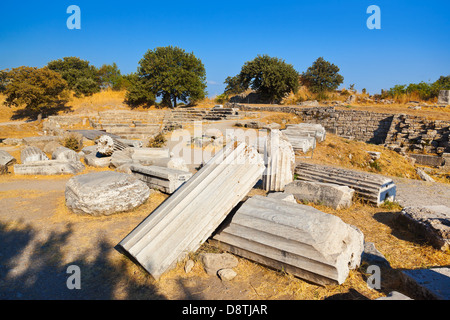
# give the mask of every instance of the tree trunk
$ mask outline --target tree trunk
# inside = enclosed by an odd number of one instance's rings
[[[176,108],[177,106],[177,99],[175,95],[173,95],[173,108]]]

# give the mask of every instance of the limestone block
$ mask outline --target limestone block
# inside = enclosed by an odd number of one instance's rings
[[[42,161],[38,161],[28,162],[24,164],[18,164],[14,165],[14,174],[33,175],[46,175],[69,174],[76,174],[84,170],[84,165],[79,161],[72,161],[50,160],[46,160]]]
[[[337,209],[347,208],[351,206],[354,193],[354,190],[348,187],[335,184],[307,181],[296,180],[285,186],[285,191],[294,195],[295,199],[301,201],[308,201],[322,204]]]
[[[199,255],[200,260],[203,264],[206,273],[210,275],[217,275],[217,272],[222,269],[230,269],[238,266],[238,259],[234,256],[228,253],[216,254],[218,253],[204,253]]]
[[[52,154],[52,159],[54,160],[69,161],[73,161],[75,162],[80,160],[80,158],[78,154],[74,150],[64,147],[58,147]]]
[[[21,163],[24,164],[31,162],[40,161],[44,161],[49,160],[49,159],[46,154],[37,147],[33,146],[26,146],[21,152]]]
[[[154,166],[144,166],[136,164],[131,164],[130,169],[136,177],[147,184],[151,188],[159,190],[166,193],[171,194],[176,190],[184,183],[192,177],[192,173],[188,172],[164,167]]]
[[[91,154],[86,154],[84,157],[85,163],[90,166],[97,167],[109,167],[111,159],[112,158],[107,156],[103,157],[98,157],[96,153],[89,153]]]
[[[8,167],[16,163],[16,159],[12,156],[6,151],[2,150],[0,150],[0,174],[3,174],[8,172]]]
[[[65,192],[66,204],[72,211],[78,214],[89,214],[94,216],[109,215],[116,213],[130,210],[142,204],[150,196],[150,190],[145,184],[134,177],[128,174],[111,171],[102,171],[72,177],[67,183]]]
[[[346,279],[350,270],[359,267],[361,260],[361,255],[364,249],[364,236],[356,227],[346,224],[336,216],[324,213],[310,206],[296,204],[261,196],[254,196],[245,201],[228,222],[223,224],[209,242],[221,249],[276,269],[285,271],[298,277],[321,285],[336,284],[342,284]]]
[[[397,216],[396,220],[398,224],[404,226],[416,234],[426,239],[430,244],[436,248],[444,251],[450,248],[450,208],[442,205],[438,205],[436,206],[410,207],[405,207]]]

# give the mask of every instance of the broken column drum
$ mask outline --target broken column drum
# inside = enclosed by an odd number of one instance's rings
[[[299,180],[323,182],[347,186],[355,190],[355,193],[365,200],[378,206],[386,200],[393,201],[395,200],[396,192],[396,186],[392,179],[379,175],[367,173],[359,171],[346,169],[330,166],[320,165],[303,162],[298,162],[294,172]]]
[[[98,139],[97,144],[97,150],[100,154],[108,156],[112,155],[113,152],[116,151],[122,150],[128,147],[130,147],[129,146],[118,140],[107,135],[103,135]]]
[[[360,265],[362,253],[364,249],[364,236],[357,228],[343,222],[339,217],[322,212],[312,207],[277,199],[260,196],[254,196],[241,205],[235,214],[224,222],[210,241],[214,245],[224,250],[270,267],[290,273],[298,277],[321,285],[342,284],[348,276],[349,270],[356,268]]]
[[[293,177],[295,165],[295,154],[292,146],[285,135],[278,130],[271,130],[265,142],[264,158],[266,165],[266,170],[263,176],[263,186],[266,191],[284,191],[285,185],[293,181]]]

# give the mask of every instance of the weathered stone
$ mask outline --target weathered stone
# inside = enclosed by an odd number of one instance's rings
[[[326,165],[320,165],[303,162],[298,162],[294,173],[297,174],[297,179],[305,181],[311,181],[336,184],[343,186],[347,186],[354,190],[360,197],[378,206],[385,202],[386,200],[393,201],[395,200],[396,192],[396,186],[392,179],[384,176],[338,167]]]
[[[143,165],[151,165],[154,163],[155,159],[157,159],[166,158],[164,159],[170,158],[169,149],[167,148],[132,148],[131,151],[131,157],[135,163],[136,162],[137,162]]]
[[[342,186],[335,184],[307,181],[297,180],[286,185],[285,191],[294,195],[295,199],[301,201],[308,201],[325,205],[337,209],[347,208],[351,206],[354,192],[354,190],[346,186]]]
[[[450,105],[450,90],[441,90],[439,91],[438,100],[438,104],[443,105]]]
[[[38,161],[28,162],[24,164],[18,164],[14,165],[14,174],[31,175],[46,175],[69,174],[76,174],[83,171],[85,167],[80,161],[72,161],[50,160],[46,160],[42,161]]]
[[[0,150],[0,165],[7,166],[9,166],[15,163],[16,163],[16,159],[6,151],[2,150]]]
[[[116,168],[115,167],[115,171],[123,173],[132,174],[132,172],[130,168],[130,166],[133,164],[131,163],[126,163]]]
[[[281,129],[281,125],[277,123],[271,123],[269,124],[264,125],[263,124],[262,129],[273,130],[277,130]]]
[[[62,147],[64,147],[59,143],[61,142],[55,141],[50,141],[44,146],[43,151],[48,154],[53,154],[53,153],[57,148]]]
[[[254,149],[243,143],[235,143],[227,146],[219,151],[193,176],[147,217],[144,221],[119,243],[121,247],[138,261],[153,277],[158,278],[166,271],[173,266],[189,252],[195,252],[212,234],[236,205],[241,201],[261,177],[264,170],[264,163],[261,155]]]
[[[195,264],[194,261],[189,259],[186,263],[185,266],[185,273],[190,273],[193,268]]]
[[[362,260],[370,264],[374,264],[379,266],[390,267],[390,264],[384,256],[376,248],[374,243],[370,242],[365,242],[364,245],[364,251],[362,255]]]
[[[296,204],[260,196],[254,196],[244,202],[232,217],[217,230],[210,243],[224,250],[270,267],[290,273],[298,277],[321,285],[336,284],[342,284],[348,276],[349,270],[359,267],[363,250],[364,236],[357,228],[347,224],[336,216],[322,212],[310,206]]]
[[[428,182],[435,182],[433,178],[432,178],[427,174],[420,168],[416,168],[416,172],[421,179]]]
[[[33,146],[26,146],[21,152],[21,163],[24,164],[31,162],[40,161],[44,161],[49,160],[49,159],[46,154],[37,147]]]
[[[432,245],[436,248],[444,251],[450,248],[450,209],[449,207],[441,205],[435,206],[411,207],[406,207],[397,215],[397,219],[398,224],[403,225],[416,234],[424,238]]]
[[[28,146],[33,146],[42,150],[49,142],[54,141],[59,141],[59,137],[55,136],[38,136],[34,137],[27,137],[22,139],[24,144]]]
[[[291,193],[281,192],[275,192],[271,193],[268,193],[267,196],[269,198],[285,201],[287,201],[293,203],[297,203],[296,199],[295,198]]]
[[[117,168],[125,164],[129,164],[133,163],[133,159],[127,153],[122,150],[117,150],[119,151],[114,151],[111,156],[110,164],[114,167]]]
[[[433,267],[435,268],[425,269],[401,270],[401,279],[407,287],[422,299],[450,300],[450,267]]]
[[[66,205],[74,212],[78,214],[89,214],[94,216],[109,215],[116,213],[130,210],[140,205],[147,200],[150,194],[150,189],[142,182],[130,175],[111,171],[102,171],[100,172],[90,173],[73,177],[67,182],[65,191]]]
[[[226,281],[230,281],[236,277],[237,275],[237,273],[232,269],[222,269],[217,272],[217,273],[221,280]]]
[[[414,300],[409,297],[396,291],[392,291],[385,297],[381,297],[374,300]]]
[[[285,189],[285,185],[293,181],[293,177],[295,166],[295,156],[294,149],[285,135],[279,130],[271,130],[266,140],[264,158],[266,165],[266,170],[263,176],[262,183],[263,181],[263,188],[267,191],[282,191]]]
[[[116,151],[122,150],[129,147],[129,146],[121,142],[117,139],[113,138],[108,135],[102,135],[97,141],[97,152],[105,156],[110,156]]]
[[[192,177],[192,173],[188,172],[164,167],[154,166],[144,166],[136,164],[131,164],[130,167],[131,170],[136,177],[147,184],[151,188],[159,190],[166,193],[171,194]]]
[[[200,255],[200,260],[203,264],[205,271],[208,275],[217,275],[217,272],[222,269],[230,269],[236,267],[238,264],[238,259],[234,256],[228,253],[224,253],[220,254],[216,253],[204,253]]]
[[[85,163],[90,166],[97,167],[109,167],[111,159],[112,158],[107,156],[105,157],[101,157],[97,156],[97,153],[89,153],[91,154],[86,154],[84,157]]]
[[[62,146],[58,148],[52,153],[52,159],[54,160],[69,161],[73,161],[75,162],[80,160],[80,158],[78,154],[73,150]]]
[[[88,146],[84,147],[81,151],[86,155],[93,153],[95,155],[97,152],[97,146],[95,145],[91,146]]]

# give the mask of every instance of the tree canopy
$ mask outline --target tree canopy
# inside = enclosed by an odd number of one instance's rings
[[[340,84],[342,84],[344,79],[343,76],[338,73],[340,71],[339,67],[323,59],[323,57],[319,57],[307,71],[302,73],[301,77],[301,81],[303,85],[307,86],[312,92],[316,93],[320,93],[334,90],[338,88]]]
[[[249,88],[251,88],[261,95],[261,99],[273,102],[279,102],[285,95],[298,90],[299,86],[299,74],[291,64],[287,64],[284,60],[266,55],[258,55],[255,59],[244,64],[239,74],[233,77],[228,77],[225,81],[226,86],[225,91],[226,94],[234,94],[242,92]]]
[[[89,61],[83,60],[77,57],[65,57],[62,59],[51,61],[47,65],[50,70],[60,73],[63,79],[67,82],[69,89],[73,90],[76,96],[88,96],[100,91],[100,85],[101,81],[96,66],[90,65]]]
[[[172,107],[177,107],[177,101],[182,101],[186,103],[191,103],[203,99],[206,95],[206,72],[203,63],[192,53],[187,53],[183,49],[176,47],[169,46],[167,47],[159,47],[153,50],[148,50],[144,56],[140,61],[137,73],[131,79],[129,88],[127,90],[126,99],[127,103],[132,105],[151,104],[158,98],[162,98],[162,104]]]
[[[5,89],[3,93],[7,96],[3,104],[10,107],[15,106],[19,107],[23,106],[28,110],[31,115],[35,115],[63,105],[66,101],[67,97],[67,83],[59,73],[53,71],[46,67],[42,68],[30,67],[22,66],[8,71],[4,71],[4,77],[7,79]]]

